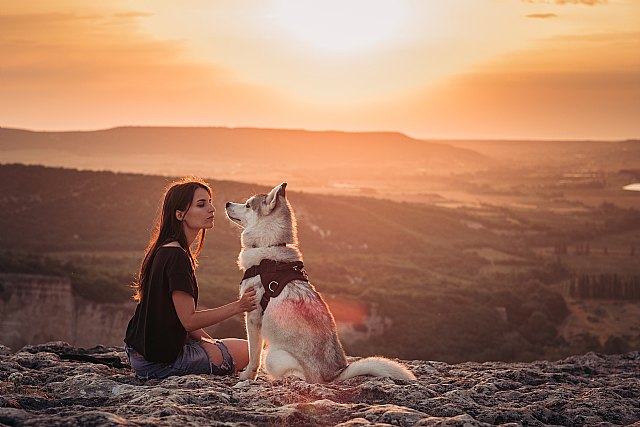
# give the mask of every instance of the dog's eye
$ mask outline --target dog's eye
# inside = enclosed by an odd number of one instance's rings
[[[250,204],[248,203],[246,203],[245,207],[248,208],[250,208]]]

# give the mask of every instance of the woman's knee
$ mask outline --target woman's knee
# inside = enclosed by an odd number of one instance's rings
[[[233,358],[235,362],[237,370],[239,371],[245,368],[248,363],[249,359],[248,350],[248,341],[243,339],[228,338],[221,340],[225,345],[229,351]]]
[[[216,366],[220,366],[223,361],[223,356],[221,351],[215,343],[210,342],[202,340],[201,342],[205,350],[209,356],[210,361]]]

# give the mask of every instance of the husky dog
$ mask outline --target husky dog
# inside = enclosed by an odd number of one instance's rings
[[[264,344],[267,344],[264,362],[267,373],[276,379],[291,375],[299,377],[311,383],[323,383],[336,380],[342,380],[360,375],[384,376],[405,380],[415,380],[415,376],[406,368],[399,363],[380,357],[365,358],[349,364],[337,335],[335,321],[327,305],[321,296],[309,282],[302,270],[296,270],[303,274],[281,288],[279,295],[271,298],[265,308],[258,307],[246,315],[246,325],[249,344],[249,364],[240,374],[240,380],[256,379],[261,363]],[[243,203],[226,202],[226,213],[229,219],[241,227],[241,249],[238,259],[238,266],[246,273],[240,285],[240,294],[252,287],[256,289],[256,297],[260,300],[274,282],[263,285],[260,274],[247,278],[247,270],[255,271],[264,262],[280,265],[297,265],[294,269],[302,267],[302,256],[297,246],[296,218],[285,194],[286,183],[282,183],[266,194],[255,195]]]

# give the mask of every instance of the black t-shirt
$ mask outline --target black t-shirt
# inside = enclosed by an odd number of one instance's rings
[[[188,335],[177,315],[172,298],[172,291],[183,291],[193,296],[196,306],[198,298],[198,288],[194,272],[187,254],[181,247],[160,247],[153,258],[146,288],[131,320],[128,325],[124,341],[142,355],[147,361],[171,363],[175,360],[185,344]]]

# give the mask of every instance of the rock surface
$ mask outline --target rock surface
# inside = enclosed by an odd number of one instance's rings
[[[368,426],[372,425],[469,426],[504,425],[542,426],[547,425],[590,426],[629,425],[640,421],[640,352],[608,356],[591,353],[554,362],[512,363],[468,363],[453,365],[437,362],[415,361],[406,362],[418,378],[417,382],[396,381],[384,378],[360,377],[333,384],[310,384],[295,378],[267,382],[262,376],[255,382],[201,375],[192,375],[161,380],[138,380],[128,369],[122,348],[97,347],[89,350],[76,349],[61,341],[34,346],[28,346],[13,354],[7,347],[0,346],[0,425],[25,426],[56,425],[62,426],[119,425],[149,426],[154,425],[222,425]],[[91,361],[69,360],[79,355]]]

